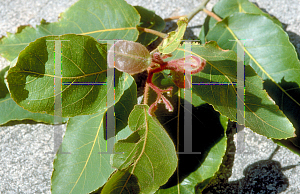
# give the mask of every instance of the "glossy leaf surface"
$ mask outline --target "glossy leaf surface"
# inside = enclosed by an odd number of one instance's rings
[[[263,11],[259,8],[253,3],[252,3],[247,0],[220,0],[213,8],[213,12],[215,13],[222,18],[224,18],[231,15],[235,13],[246,13],[259,14],[266,17],[270,19],[275,23],[281,27],[281,24],[279,20],[275,17],[270,15]]]
[[[295,81],[296,83],[300,83],[300,77],[296,75],[300,72],[300,65],[293,45],[289,42],[288,35],[277,25],[270,20],[263,16],[251,14],[240,13],[236,13],[218,24],[208,33],[207,38],[209,40],[217,40],[218,45],[222,48],[236,51],[236,41],[229,41],[227,40],[249,39],[253,39],[253,41],[245,41],[244,50],[246,54],[246,65],[250,64],[253,68],[263,80],[270,80],[277,83],[281,81],[284,76],[286,81]],[[223,33],[223,37],[219,37],[218,33]]]
[[[138,37],[139,32],[136,28],[140,21],[140,17],[136,9],[123,0],[113,0],[109,1],[105,0],[80,0],[72,6],[65,12],[61,14],[58,22],[48,23],[42,20],[40,25],[35,28],[29,27],[25,27],[20,33],[12,34],[8,33],[8,36],[0,40],[0,51],[1,55],[10,61],[17,57],[21,50],[22,50],[31,42],[41,37],[51,35],[61,35],[71,33],[91,36],[98,40],[111,40],[118,39],[131,40],[135,41]]]
[[[116,120],[116,132],[118,133],[123,131],[120,130],[122,130],[127,127],[128,127],[128,122],[129,116],[134,107],[137,103],[137,87],[134,78],[128,74],[126,74],[125,81],[124,93],[118,102],[114,105]]]
[[[294,117],[289,110],[295,110],[295,113],[299,112],[300,106],[300,100],[298,97],[300,81],[299,72],[300,74],[300,64],[294,47],[289,40],[287,33],[277,25],[266,17],[258,15],[241,13],[236,13],[219,23],[208,33],[207,38],[209,40],[217,40],[219,46],[224,49],[230,49],[236,51],[236,41],[228,41],[228,39],[234,40],[241,39],[253,39],[253,41],[246,41],[244,45],[245,59],[245,64],[251,66],[264,81],[264,86],[269,94],[273,98],[288,117],[293,123],[297,130],[296,134],[299,135],[299,124],[296,122]],[[283,104],[287,105],[287,103],[282,103],[282,96],[289,105],[284,108]],[[223,33],[221,38],[216,34]],[[287,129],[283,125],[280,129]]]
[[[69,117],[79,115],[96,113],[98,110],[106,108],[107,84],[107,72],[106,45],[98,43],[94,38],[87,36],[70,34],[61,36],[49,36],[38,39],[21,52],[19,56],[16,65],[9,70],[7,77],[11,97],[15,100],[17,104],[32,112],[45,112],[52,115],[54,114],[54,75],[55,69],[54,54],[54,42],[49,40],[70,40],[68,41],[62,41],[62,63],[61,61],[62,83],[69,82],[69,85],[62,85],[62,117]],[[115,101],[117,102],[124,91],[124,84],[125,74],[116,71],[115,76]],[[108,90],[114,90],[113,86],[109,85]],[[107,104],[108,108],[114,104]],[[74,84],[75,81],[80,84]],[[88,86],[87,83],[93,83]]]
[[[14,101],[10,96],[9,92],[5,83],[4,82],[4,76],[5,72],[7,72],[9,68],[9,66],[6,67],[0,71],[0,125],[1,125],[13,120],[23,120],[27,119],[32,120],[39,122],[49,123],[50,124],[54,124],[54,118],[52,115],[37,113],[33,113],[28,111],[17,105]],[[63,123],[67,122],[68,118],[64,118],[62,119]]]
[[[128,194],[141,193],[139,186],[139,184],[136,176],[130,173],[127,169],[122,169],[124,170],[116,170],[111,176],[106,184],[101,191],[101,194],[111,194],[118,193],[122,194],[124,193]]]
[[[180,44],[182,38],[183,38],[186,28],[188,24],[188,19],[185,17],[180,17],[177,23],[178,27],[178,29],[177,31],[173,31],[169,33],[167,38],[163,40],[162,44],[158,48],[159,52],[164,54],[168,54],[174,51]]]
[[[54,161],[54,171],[52,177],[52,193],[88,193],[104,185],[110,175],[115,170],[111,167],[110,160],[110,154],[99,154],[99,152],[108,152],[107,148],[106,139],[112,137],[106,137],[106,122],[107,118],[104,113],[104,111],[91,115],[86,115],[74,117],[69,120],[65,136],[63,140],[62,147],[64,152],[69,152],[72,154],[57,154],[57,155]],[[129,114],[135,103],[134,98],[130,101],[123,95],[119,102],[115,105],[116,109],[116,140],[125,138],[130,135],[131,132],[129,128],[123,125],[126,119],[120,116]],[[132,93],[136,92],[136,85],[132,77],[127,74],[125,81],[125,92],[128,96]]]
[[[232,120],[236,121],[236,88],[234,84],[237,80],[237,58],[235,52],[222,50],[214,41],[203,45],[192,45],[192,50],[191,54],[197,56],[206,60],[206,67],[199,73],[192,76],[193,85],[193,93],[208,103],[213,105],[215,109]],[[293,137],[295,129],[292,124],[266,92],[263,88],[263,83],[261,79],[249,65],[245,67],[245,126],[248,127],[257,133],[272,138],[280,139]],[[173,52],[173,57],[168,60],[184,57],[184,45]],[[225,85],[207,85],[210,83],[228,83]]]
[[[222,19],[231,15],[235,13],[248,13],[259,14],[267,17],[273,21],[275,23],[281,27],[282,27],[282,25],[278,19],[264,12],[255,5],[247,0],[222,0],[215,4],[212,11]],[[204,24],[201,29],[200,36],[201,43],[205,43],[207,41],[205,37],[210,29],[217,23],[217,21],[209,16],[207,16],[207,17]]]
[[[161,185],[165,184],[174,171],[177,165],[177,158],[174,145],[172,141],[167,133],[155,118],[150,116],[148,112],[149,107],[145,105],[136,105],[129,117],[129,126],[132,131],[134,131],[128,138],[118,141],[115,145],[115,152],[124,152],[124,155],[113,155],[112,162],[113,166],[118,169],[117,173],[113,175],[104,187],[101,193],[122,193],[123,191],[129,193],[136,193],[139,191],[142,193],[154,193]],[[127,189],[135,185],[133,180],[138,180],[138,187],[133,190]],[[121,185],[116,181],[123,180]],[[122,173],[119,171],[126,171],[129,173]],[[114,186],[118,183],[118,187]]]
[[[300,125],[298,116],[300,113],[299,98],[300,94],[299,85],[299,62],[294,48],[289,41],[286,33],[273,23],[262,16],[236,15],[228,18],[223,22],[220,23],[209,36],[210,36],[209,40],[218,40],[218,44],[225,49],[236,49],[234,42],[227,42],[222,40],[231,39],[253,39],[253,41],[247,41],[245,45],[246,51],[246,58],[253,67],[257,66],[255,69],[259,74],[259,75],[264,77],[264,87],[272,98],[283,112],[293,124],[296,129],[296,133],[297,137],[291,138],[287,140],[276,140],[279,144],[289,148],[292,151],[298,154],[300,153],[300,132],[299,127]],[[228,1],[220,1],[214,9],[215,13],[220,16],[229,16],[227,15],[223,15],[226,11],[222,10],[225,4],[219,5],[219,3]],[[216,33],[223,33],[225,37],[219,38]],[[274,18],[267,17],[277,24],[280,23]],[[242,25],[236,21],[242,20],[247,21]],[[209,25],[211,26],[205,30],[205,36],[208,32],[208,29],[211,29],[213,25]],[[204,35],[201,30],[200,36],[203,40]],[[246,1],[239,1],[244,3],[239,5],[247,5]],[[258,68],[257,61],[262,66]],[[236,7],[237,3],[233,3],[233,7]],[[250,11],[243,7],[241,8],[244,10]],[[206,21],[206,26],[209,24]]]

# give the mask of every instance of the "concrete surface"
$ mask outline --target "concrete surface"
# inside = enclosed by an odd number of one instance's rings
[[[27,121],[26,124],[11,124],[0,127],[0,193],[6,194],[27,193],[50,193],[52,166],[54,155],[44,153],[53,151],[53,125],[38,124]],[[6,32],[15,33],[18,26],[23,25],[30,24],[34,26],[39,23],[42,18],[50,22],[56,21],[58,14],[62,12],[77,0],[0,0],[0,35],[6,35]],[[249,184],[241,185],[249,190],[244,190],[243,193],[255,193],[254,189],[256,183],[252,182],[248,179],[251,174],[265,174],[262,180],[271,179],[273,175],[267,175],[265,171],[253,166],[264,166],[271,153],[275,150],[276,146],[273,142],[265,137],[254,133],[250,129],[245,129],[245,150],[249,154],[236,154],[233,167],[233,173],[229,180],[230,184],[226,192],[229,193],[236,193],[239,186],[236,181],[247,180]],[[294,45],[300,50],[300,0],[251,0],[251,2],[256,2],[260,8],[277,17],[284,25]],[[281,189],[271,192],[266,191],[260,193],[272,193],[293,194],[300,193],[300,166],[291,166],[297,164],[300,160],[299,156],[294,154],[285,148],[281,147],[267,163],[279,162],[278,170],[284,174],[280,176],[284,183]],[[153,10],[163,18],[173,16],[186,14],[202,2],[201,1],[191,0],[186,1],[176,0],[128,0],[128,3],[141,6]],[[200,13],[193,19],[189,25],[189,30],[190,36],[198,36],[205,17],[204,13]],[[0,57],[0,69],[10,64],[4,58]],[[210,10],[217,0],[211,0],[207,7]],[[247,174],[243,174],[243,169],[247,169]],[[282,167],[291,167],[285,169]]]

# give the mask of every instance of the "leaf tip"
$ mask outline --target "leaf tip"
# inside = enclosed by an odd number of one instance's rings
[[[295,134],[295,130],[293,133],[293,137],[297,137],[296,132]]]

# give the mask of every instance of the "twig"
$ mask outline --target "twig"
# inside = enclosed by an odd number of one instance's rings
[[[175,16],[163,19],[165,20],[163,21],[169,21],[179,19],[181,17],[185,17],[188,15],[184,15],[180,16]]]
[[[212,17],[218,21],[218,22],[222,21],[222,19],[212,12],[204,8],[203,7],[203,11],[208,15]]]
[[[199,12],[204,9],[206,5],[209,1],[210,0],[204,0],[196,9],[187,15],[188,21],[189,21]]]
[[[169,35],[158,31],[147,28],[139,27],[136,28],[140,31],[141,31],[153,34],[158,36],[162,38],[165,38]]]
[[[206,5],[210,0],[204,0],[196,9],[187,15],[183,15],[186,16],[188,18],[188,22],[199,12],[204,9]],[[166,18],[165,21],[176,19],[178,19],[183,16],[173,16],[175,17]],[[152,55],[155,52],[157,52],[158,48],[154,49],[150,54]],[[165,37],[160,36],[160,37],[165,38],[169,35],[165,34],[164,33]],[[159,45],[161,45],[163,41],[161,41]],[[179,30],[178,29],[178,26],[177,29],[175,31]],[[139,30],[139,27],[138,28]]]
[[[188,19],[189,22],[196,14],[202,10],[204,10],[206,5],[210,0],[204,0],[196,9],[187,15],[185,15]],[[156,35],[164,39],[168,37],[168,34],[167,34],[150,29],[141,27],[137,27],[138,30],[141,31],[142,31]],[[144,104],[147,104],[148,100],[148,96],[149,88],[150,87],[148,83],[147,82],[145,87],[144,94]],[[183,16],[176,16],[172,17],[164,19],[166,21],[172,20],[174,19],[178,19]],[[158,49],[159,48],[156,48],[149,54],[153,55]],[[151,69],[148,69],[148,79],[149,77],[149,70]],[[159,45],[162,44],[163,40],[162,42],[161,41]],[[177,31],[178,27],[176,30]],[[151,73],[153,73],[152,71]]]
[[[158,52],[158,48],[161,44],[162,46],[163,41],[163,39],[156,48],[150,52],[151,57],[155,52]]]

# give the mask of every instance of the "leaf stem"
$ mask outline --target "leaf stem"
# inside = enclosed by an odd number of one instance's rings
[[[180,123],[179,117],[180,119],[179,115],[180,117],[180,105],[181,95],[180,97],[181,93],[181,89],[179,87],[177,93],[178,94],[177,97],[178,97],[177,112],[177,152],[181,152],[179,150],[179,125],[180,127],[179,123],[180,125],[179,121]]]
[[[206,5],[209,1],[210,0],[204,0],[198,7],[187,15],[188,21],[189,21],[199,12],[204,9]]]
[[[187,15],[184,15],[180,16],[174,16],[167,18],[164,19],[164,21],[169,21],[179,19],[181,17],[187,17]]]
[[[203,7],[203,11],[208,15],[212,17],[218,21],[219,22],[223,20],[214,13],[204,8]]]
[[[149,33],[159,36],[159,37],[164,38],[168,37],[168,34],[163,33],[152,29],[140,27],[137,27],[138,30],[141,31],[148,33]]]
[[[144,96],[143,94],[144,100],[144,104],[147,105],[148,101],[148,95],[149,89],[149,85],[146,81],[146,83],[144,91]]]
[[[187,15],[181,16],[175,16],[168,18],[167,18],[163,20],[167,21],[175,19],[179,19],[180,17],[184,17],[184,16],[188,18],[188,22],[199,12],[204,9],[206,5],[210,0],[204,0],[196,9]],[[155,36],[156,35],[157,35],[163,38],[169,37],[167,36],[169,35],[160,32],[155,31],[155,30],[147,29],[148,28],[137,27],[137,29],[143,31],[147,32],[147,31],[144,30],[149,30],[149,31],[149,33],[155,34],[154,33],[150,32],[150,31],[154,31],[156,33]],[[158,50],[158,46],[157,48],[153,50],[150,54],[152,54]],[[158,35],[163,34],[163,36]],[[160,44],[163,42],[162,40]],[[178,29],[177,27],[176,32]],[[158,34],[157,33],[160,33]]]

